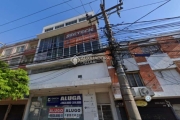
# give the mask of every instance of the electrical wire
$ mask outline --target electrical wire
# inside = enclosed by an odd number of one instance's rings
[[[66,2],[67,5],[71,8],[73,8],[71,5]],[[78,14],[82,14],[80,12],[75,9],[74,9]]]
[[[65,1],[62,3],[57,4],[46,8],[41,10],[27,15],[14,20],[12,20],[8,22],[1,24],[0,26],[2,26],[15,22],[20,20],[31,16],[41,12],[45,11],[54,7],[56,7],[63,4],[70,2],[69,1],[73,1],[72,0],[68,0],[68,1]]]
[[[81,3],[85,12],[86,13],[87,13],[83,4],[82,0],[80,0]]]
[[[169,0],[168,1],[157,7],[151,11],[146,14],[135,21],[133,22],[135,23],[133,23],[122,29],[122,30],[126,29],[131,26],[138,21],[142,19],[153,12],[161,7],[171,1]]]
[[[82,7],[82,5],[75,7],[71,9],[66,10],[52,15],[42,18],[32,22],[30,22],[26,24],[13,28],[0,32],[0,34],[5,33],[9,31],[11,31],[25,26],[38,22],[45,19],[50,18],[57,15],[70,11],[80,7]],[[87,4],[95,2],[98,0],[96,0],[83,4],[83,6],[85,5],[89,5]]]
[[[31,83],[29,84],[40,84],[54,79],[55,78],[56,78],[74,69],[72,68],[70,69],[69,69],[63,72],[58,75],[51,78],[49,78],[44,80]]]

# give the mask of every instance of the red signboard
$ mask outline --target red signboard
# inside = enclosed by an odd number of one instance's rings
[[[48,118],[63,118],[64,109],[62,108],[60,108],[56,107],[58,108],[55,107],[53,108],[49,108],[49,113]]]
[[[77,44],[80,44],[84,42],[90,42],[88,41],[98,40],[98,35],[97,30],[95,25],[94,25],[92,26],[91,26],[84,28],[69,32],[65,34],[64,48],[71,46],[73,46]]]

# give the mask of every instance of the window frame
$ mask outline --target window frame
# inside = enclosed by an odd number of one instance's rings
[[[140,46],[140,48],[142,51],[142,53],[147,54],[145,53],[156,54],[160,54],[164,52],[161,50],[161,46],[157,44],[150,44],[152,45]],[[156,48],[158,48],[158,51],[155,51],[154,49],[156,45]],[[153,45],[154,48],[152,48]],[[148,49],[148,53],[147,51]],[[151,47],[151,48],[150,49],[150,47]],[[145,49],[146,49],[146,50],[145,51]]]
[[[141,87],[145,86],[144,82],[139,72],[126,72],[127,79],[130,87]],[[131,85],[132,81],[131,83],[128,77],[128,74],[133,76],[133,81],[137,84],[134,86],[135,85]],[[139,76],[140,81],[138,82],[141,82],[142,86],[139,86],[137,80],[136,81],[137,77],[136,79],[135,74]]]
[[[16,52],[14,53],[20,53],[25,51],[25,45],[20,45],[22,46],[18,46],[16,47]],[[19,49],[20,51],[18,51],[17,52],[18,48],[21,48]],[[23,48],[22,52],[21,50],[23,46]]]

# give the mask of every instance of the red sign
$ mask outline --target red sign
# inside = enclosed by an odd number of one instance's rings
[[[56,108],[49,108],[49,113],[48,118],[63,118],[64,109],[62,108],[58,108],[54,107]]]
[[[76,46],[74,45],[80,44],[84,42],[95,41],[93,40],[98,40],[98,34],[96,28],[96,26],[94,25],[92,26],[91,26],[84,28],[69,32],[65,34],[64,48],[71,46]]]

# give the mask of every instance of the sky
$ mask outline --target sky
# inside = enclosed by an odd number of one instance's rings
[[[12,43],[30,39],[36,37],[36,35],[41,34],[43,27],[69,18],[94,10],[95,14],[100,12],[100,6],[101,0],[30,0],[29,1],[25,0],[1,0],[0,9],[0,42],[7,44],[12,44]],[[135,21],[149,12],[165,2],[160,0],[123,0],[123,8],[121,11],[121,18],[115,13],[109,16],[109,20],[111,24],[133,22]],[[156,10],[147,16],[139,21],[146,20],[150,20],[171,17],[180,16],[180,0],[172,0]],[[67,4],[65,3],[44,11],[25,18],[17,21],[11,22],[12,21],[36,12],[51,6],[65,2],[68,1]],[[105,0],[105,8],[107,9],[117,4],[119,0]],[[159,3],[155,4],[135,9],[129,11],[128,9],[149,4],[159,2]],[[52,17],[35,22],[35,21],[60,12],[64,13],[62,13]],[[99,27],[104,27],[104,21],[99,19]],[[71,9],[81,5],[75,10],[69,10]],[[24,25],[33,22],[35,23],[24,26]],[[24,27],[22,27],[16,29],[13,29],[20,26]],[[90,5],[86,3],[92,2]],[[82,6],[82,3],[87,5]],[[67,13],[62,11],[68,11]]]

